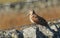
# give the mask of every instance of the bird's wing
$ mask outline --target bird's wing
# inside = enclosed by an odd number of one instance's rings
[[[32,18],[33,21],[39,24],[47,24],[46,20],[43,18],[37,15],[33,15]]]
[[[37,15],[34,14],[32,17],[32,20],[37,23],[40,21]]]

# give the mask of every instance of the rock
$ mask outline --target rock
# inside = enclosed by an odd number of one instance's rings
[[[18,38],[18,34],[14,33],[13,32],[11,36],[13,37],[11,38]]]
[[[5,31],[0,30],[0,38],[5,38]]]
[[[58,31],[55,26],[56,25],[53,25],[50,27],[56,31]]]
[[[36,38],[36,28],[30,27],[23,30],[23,32],[24,38]]]
[[[60,27],[58,27],[59,25],[58,24],[57,25],[54,24],[54,25],[51,24],[51,25],[48,25],[48,26],[37,25],[37,24],[30,24],[30,26],[25,25],[25,26],[22,27],[22,30],[16,30],[17,29],[5,30],[5,31],[0,30],[0,38],[59,38],[60,37]],[[58,26],[57,26],[58,25]],[[20,28],[21,28],[21,27]]]

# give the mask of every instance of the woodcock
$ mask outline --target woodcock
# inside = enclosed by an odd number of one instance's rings
[[[36,14],[34,10],[30,10],[29,13],[29,18],[31,22],[32,23],[39,24],[44,26],[48,25],[46,20],[38,15]]]

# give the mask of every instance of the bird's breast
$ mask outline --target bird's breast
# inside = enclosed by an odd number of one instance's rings
[[[33,18],[30,14],[30,18],[29,16],[31,22],[34,23],[36,23],[31,19]]]

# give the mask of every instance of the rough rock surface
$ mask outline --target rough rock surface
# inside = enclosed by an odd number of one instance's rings
[[[2,31],[1,29],[0,31],[0,38],[60,38],[60,29],[59,24],[55,25],[57,24],[53,24],[48,26],[44,26],[35,24],[31,24],[31,26],[27,26],[21,27],[24,29],[20,30],[14,30],[16,29]]]

